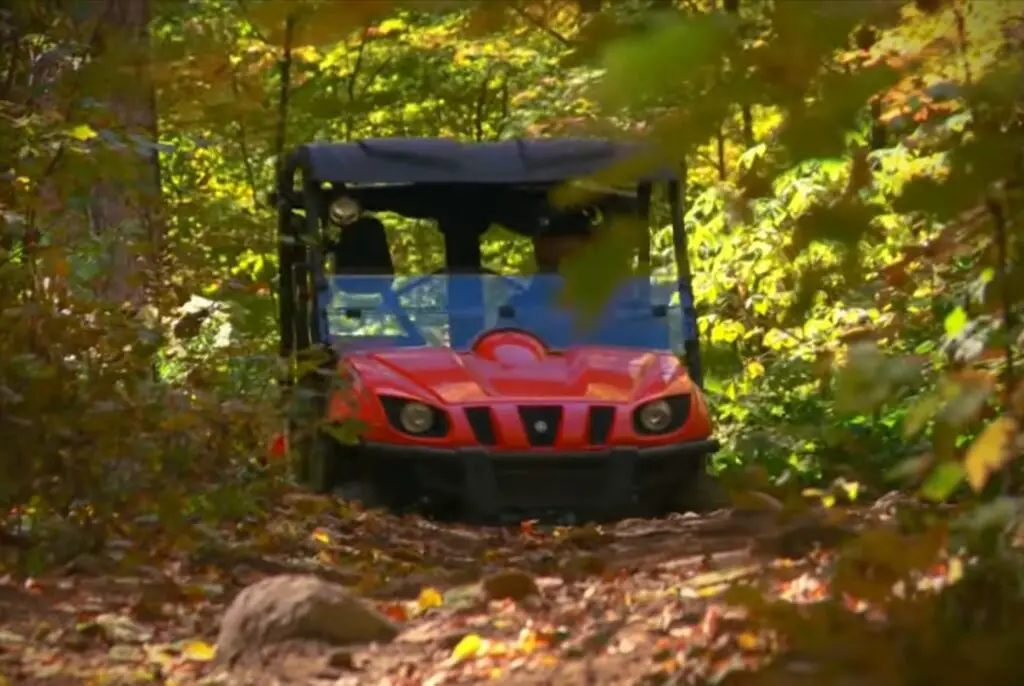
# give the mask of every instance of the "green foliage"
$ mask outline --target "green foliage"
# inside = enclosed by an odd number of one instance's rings
[[[852,3],[810,0],[746,3],[729,15],[708,3],[686,2],[669,12],[649,13],[645,2],[605,3],[604,11],[585,14],[578,3],[223,2],[153,3],[150,43],[95,39],[111,17],[77,17],[52,4],[25,3],[0,16],[8,50],[0,58],[0,297],[0,510],[8,529],[88,546],[132,529],[155,511],[166,535],[175,540],[204,519],[245,515],[276,482],[257,464],[283,415],[275,383],[276,253],[274,214],[262,199],[273,178],[283,25],[288,11],[297,14],[287,143],[393,136],[443,136],[477,140],[569,133],[643,137],[654,144],[650,163],[686,167],[685,200],[708,391],[725,447],[716,460],[727,473],[758,466],[780,487],[859,482],[869,494],[899,485],[930,501],[971,503],[972,518],[957,535],[1002,573],[1014,555],[999,546],[1021,509],[990,510],[997,489],[1018,498],[1024,390],[1013,362],[1020,358],[1022,150],[1020,22],[1012,3]],[[901,540],[867,536],[849,549],[842,582],[888,599],[894,580],[907,579],[937,551],[942,524]],[[631,265],[636,228],[623,223],[568,270],[570,300],[591,310]],[[416,221],[384,216],[400,273],[441,267],[441,238]],[[529,243],[493,226],[482,246],[487,266],[503,272],[530,268]],[[664,201],[656,198],[652,266],[658,275],[674,275],[673,243]],[[40,545],[27,565],[53,558],[53,546]],[[145,192],[158,164],[161,198]],[[899,604],[915,631],[928,624]],[[152,81],[153,99],[135,80],[139,72]],[[902,543],[915,554],[895,561]],[[618,168],[610,182],[638,171]]]

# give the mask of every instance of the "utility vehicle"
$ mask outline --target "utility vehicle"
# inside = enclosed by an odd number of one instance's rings
[[[594,178],[640,153],[628,145],[589,139],[512,140],[493,143],[462,143],[447,139],[375,139],[346,144],[302,144],[283,159],[278,178],[280,346],[297,403],[307,411],[290,423],[291,446],[298,455],[300,480],[318,492],[334,490],[393,509],[426,508],[470,521],[530,517],[565,511],[590,520],[659,515],[669,510],[697,508],[705,486],[707,457],[717,450],[701,385],[700,356],[678,176],[670,169],[639,176],[629,189],[606,187],[588,191],[586,202],[568,207],[554,204],[551,191],[568,182]],[[563,283],[560,274],[502,275],[481,267],[481,237],[494,223],[526,236],[572,230],[601,231],[618,214],[648,219],[653,189],[667,189],[677,277],[650,277],[650,239],[640,242],[635,277],[622,283],[596,319],[577,316],[556,295]],[[445,268],[430,274],[396,275],[384,225],[374,214],[381,211],[433,221],[443,237]]]

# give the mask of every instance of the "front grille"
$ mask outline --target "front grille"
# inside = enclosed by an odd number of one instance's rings
[[[492,446],[497,443],[490,409],[486,407],[472,407],[464,409],[468,421],[474,433],[477,442],[482,445]]]
[[[539,447],[550,447],[555,443],[562,417],[562,406],[525,406],[519,408],[519,413],[524,426],[524,430],[531,445]]]
[[[603,445],[607,444],[609,435],[611,431],[615,415],[615,408],[610,406],[595,406],[590,408],[588,426],[588,442],[593,445]]]
[[[539,466],[536,460],[525,460],[503,459],[495,464],[495,475],[497,490],[502,500],[526,508],[570,507],[590,504],[602,493],[606,483],[605,462],[565,461],[554,459]]]

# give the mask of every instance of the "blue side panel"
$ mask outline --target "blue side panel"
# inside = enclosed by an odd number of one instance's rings
[[[484,284],[480,278],[469,278],[451,277],[446,280],[446,298],[451,346],[457,349],[465,348],[485,327]]]
[[[623,322],[614,320],[600,323],[596,328],[587,338],[595,344],[617,346],[647,348],[654,350],[666,349],[670,347],[670,329],[667,317],[651,318],[641,321],[632,321],[624,326]]]

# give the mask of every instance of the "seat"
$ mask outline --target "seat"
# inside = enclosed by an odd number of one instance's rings
[[[335,275],[344,277],[344,291],[356,293],[378,293],[389,287],[392,282],[378,277],[394,276],[394,267],[384,224],[376,217],[364,215],[353,223],[342,228],[340,237],[331,248],[334,259],[333,271]]]
[[[353,223],[342,228],[340,237],[333,247],[334,263],[334,273],[340,275],[362,275],[385,276],[394,274],[394,267],[384,224],[376,217],[364,215]]]

